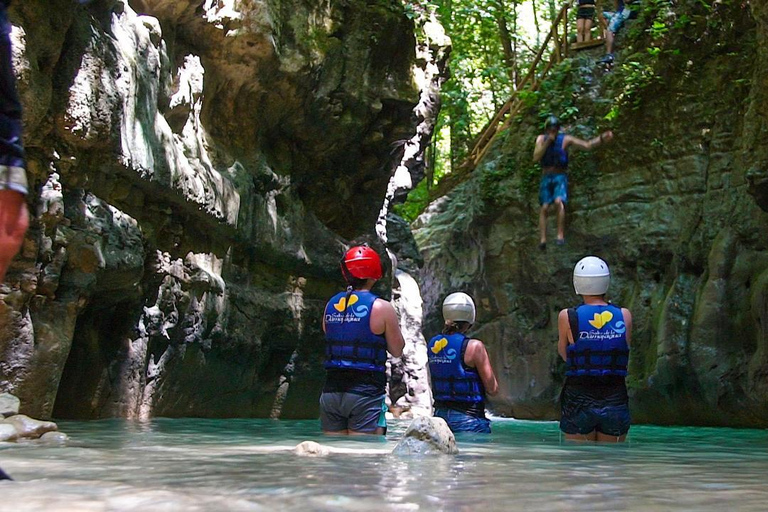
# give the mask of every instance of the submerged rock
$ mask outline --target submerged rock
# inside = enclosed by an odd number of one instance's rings
[[[322,456],[326,456],[330,454],[332,450],[328,447],[313,441],[305,441],[295,446],[294,453],[300,456],[315,457]]]
[[[15,428],[19,437],[34,439],[41,437],[45,433],[58,430],[58,426],[53,422],[36,420],[25,415],[15,415],[6,419],[0,425],[9,425]]]
[[[18,437],[18,433],[16,429],[13,425],[5,423],[0,423],[0,442],[15,441]]]
[[[49,444],[65,444],[69,439],[68,435],[62,432],[55,431],[51,431],[44,434],[40,437],[40,441]]]
[[[418,417],[410,424],[401,440],[394,449],[392,453],[398,455],[420,455],[445,454],[457,454],[458,450],[454,436],[447,424],[442,418],[434,417]]]
[[[0,393],[0,418],[6,416],[11,416],[15,415],[19,413],[20,404],[20,400],[15,396],[11,394],[7,393]]]

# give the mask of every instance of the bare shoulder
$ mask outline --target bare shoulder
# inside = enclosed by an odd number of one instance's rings
[[[631,321],[632,317],[632,315],[630,311],[626,308],[621,308],[622,314],[626,322],[627,321]]]

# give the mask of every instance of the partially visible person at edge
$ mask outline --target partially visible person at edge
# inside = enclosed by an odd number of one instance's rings
[[[616,35],[623,26],[626,20],[634,16],[634,12],[626,5],[624,0],[615,0],[615,11],[604,11],[602,14],[605,20],[606,26],[605,34],[606,48],[606,54],[601,61],[607,64],[612,64],[614,60],[614,47]]]
[[[583,42],[587,42],[591,40],[591,31],[594,19],[595,11],[595,0],[578,0],[577,21],[577,43]]]
[[[11,0],[0,0],[0,282],[4,280],[6,272],[14,256],[18,253],[29,223],[29,216],[26,203],[26,197],[28,186],[25,169],[25,156],[22,141],[22,107],[17,93],[12,65],[12,54],[10,37],[11,29],[6,10]]]
[[[550,206],[554,205],[557,212],[557,245],[565,244],[565,207],[568,197],[567,193],[568,181],[567,173],[569,160],[568,149],[572,147],[583,150],[591,150],[597,146],[611,141],[613,137],[613,131],[605,131],[597,137],[587,141],[560,132],[560,122],[556,116],[549,116],[545,124],[545,133],[537,137],[533,155],[534,162],[540,162],[543,174],[540,185],[539,198],[541,207],[539,218],[540,242],[539,247],[542,251],[546,249],[546,239],[547,217]]]
[[[402,355],[404,341],[394,307],[389,302],[379,298],[370,291],[376,281],[382,277],[382,267],[379,255],[370,246],[354,246],[344,254],[341,263],[341,270],[348,284],[347,290],[334,295],[326,305],[323,320],[323,328],[326,335],[326,381],[320,400],[320,418],[322,430],[330,434],[373,434],[382,435],[386,433],[385,402],[387,351],[396,358]]]
[[[629,310],[608,303],[605,296],[610,282],[610,272],[606,262],[594,256],[588,256],[579,261],[574,268],[573,282],[576,293],[582,296],[583,304],[577,307],[561,310],[558,321],[558,352],[567,365],[565,384],[561,393],[561,415],[560,428],[569,440],[609,442],[623,442],[630,427],[631,420],[625,379],[627,372],[632,326],[632,317]]]
[[[490,422],[485,415],[485,396],[495,396],[498,392],[498,384],[485,347],[481,340],[469,338],[466,333],[474,324],[476,312],[474,302],[470,296],[464,293],[457,292],[449,295],[443,303],[442,310],[445,324],[442,333],[433,337],[428,344],[428,358],[435,409],[434,416],[443,418],[453,432],[466,432],[491,433]]]

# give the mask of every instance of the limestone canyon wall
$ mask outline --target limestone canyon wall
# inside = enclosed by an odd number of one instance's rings
[[[722,3],[690,15],[680,35],[670,36],[651,69],[654,77],[640,90],[630,90],[622,62],[649,62],[642,38],[634,48],[629,38],[620,40],[620,54],[612,75],[602,71],[587,54],[558,66],[534,104],[497,143],[492,153],[464,184],[432,203],[415,224],[415,236],[426,262],[421,277],[427,333],[439,329],[439,303],[449,291],[464,290],[473,294],[480,308],[475,336],[485,341],[501,384],[500,397],[491,404],[496,413],[523,418],[552,419],[559,417],[558,400],[564,369],[556,351],[558,311],[578,303],[570,282],[574,263],[591,253],[605,258],[614,273],[609,298],[633,311],[634,326],[628,383],[633,417],[636,422],[768,427],[768,209],[765,196],[768,147],[768,12],[764,2]],[[592,137],[601,129],[613,128],[617,137],[612,145],[574,159],[571,174],[566,246],[554,246],[554,220],[550,217],[550,244],[545,252],[538,251],[538,170],[531,162],[533,142],[552,97],[572,102],[567,129],[579,136]],[[612,123],[604,121],[611,99],[635,93]]]
[[[243,416],[314,417],[323,377],[321,311],[326,299],[341,286],[337,260],[346,240],[372,235],[390,177],[402,156],[392,144],[413,138],[419,119],[420,90],[413,73],[428,64],[415,56],[414,24],[397,1],[209,0],[100,0],[83,7],[70,0],[15,1],[11,11],[16,71],[23,101],[34,219],[23,248],[0,291],[0,389],[21,397],[25,413],[40,417],[73,418],[175,416]]]

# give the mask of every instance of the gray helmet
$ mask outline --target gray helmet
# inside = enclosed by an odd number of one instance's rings
[[[443,303],[442,310],[444,320],[457,322],[461,321],[465,322],[474,323],[476,314],[475,304],[470,296],[462,292],[455,292],[447,296]]]

